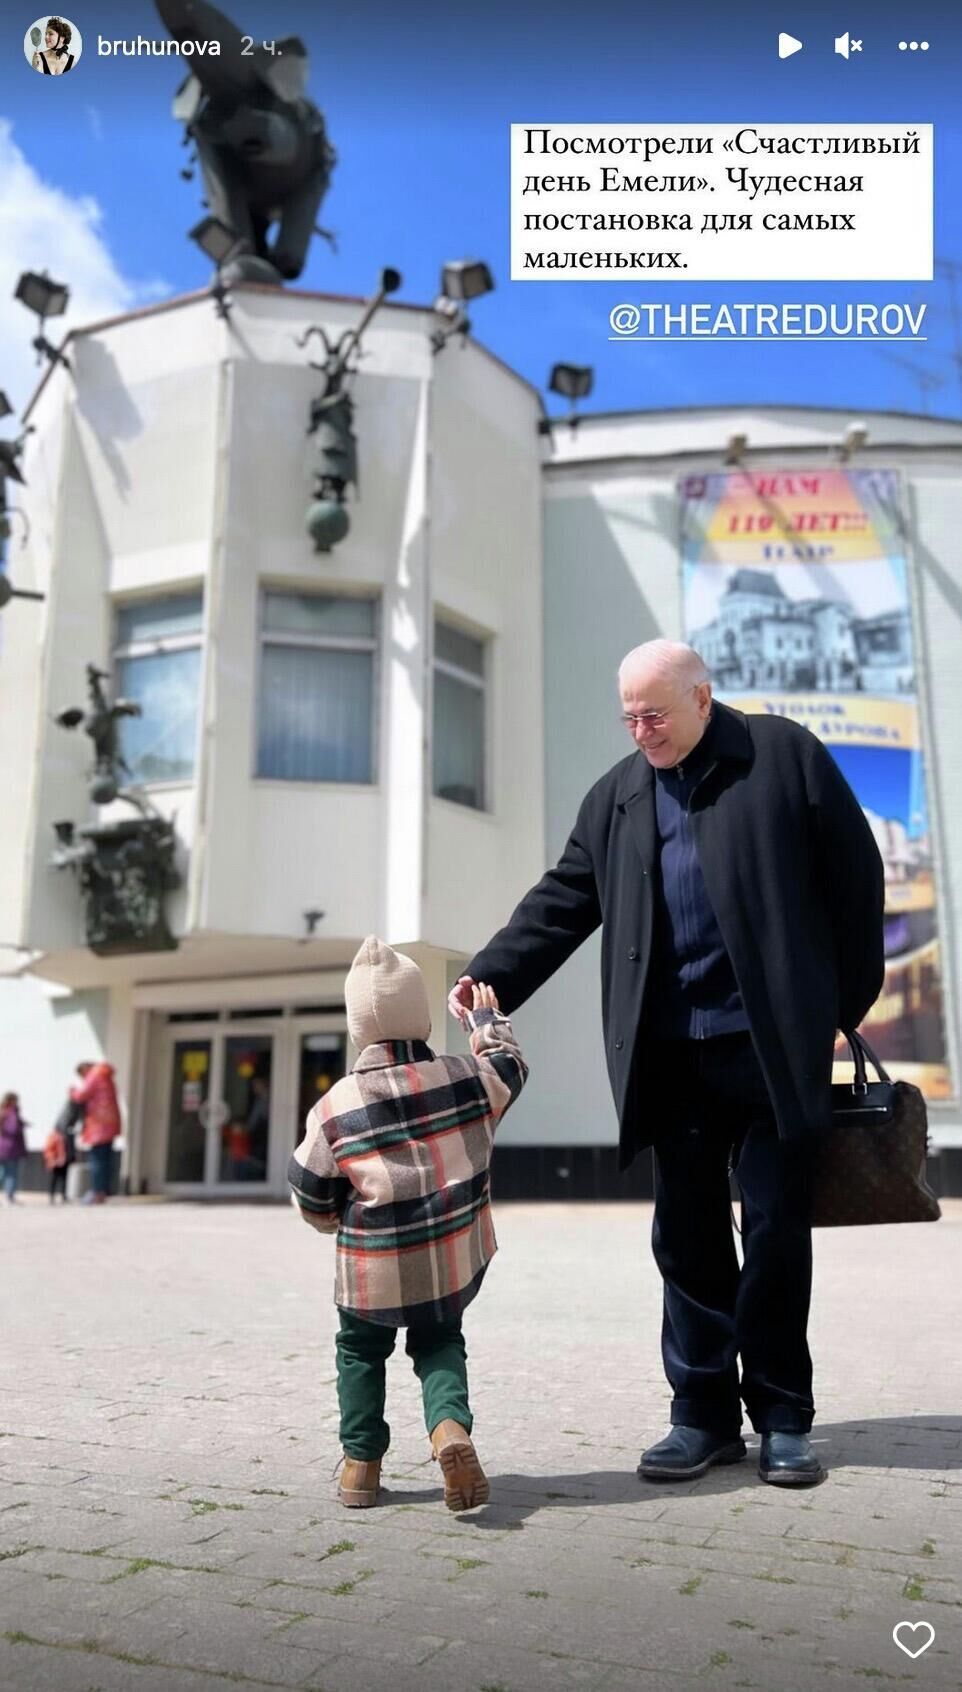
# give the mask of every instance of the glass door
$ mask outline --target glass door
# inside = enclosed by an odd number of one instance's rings
[[[304,1135],[307,1115],[336,1081],[342,1078],[346,1071],[347,1036],[343,1029],[343,1019],[339,1018],[342,1027],[329,1027],[299,1028],[297,1048],[297,1113],[294,1127],[293,1144],[299,1144]]]
[[[221,1121],[218,1131],[215,1181],[218,1186],[241,1184],[264,1184],[268,1178],[274,1046],[274,1034],[232,1032],[223,1036],[221,1075]]]
[[[166,1183],[181,1190],[238,1192],[262,1189],[268,1184],[271,1154],[275,1032],[262,1028],[205,1023],[194,1032],[182,1026],[168,1032],[168,1075]]]
[[[182,1033],[171,1040],[168,1067],[170,1090],[167,1114],[167,1145],[165,1177],[167,1183],[177,1185],[204,1183],[206,1173],[211,1071],[214,1041],[207,1029],[195,1037]]]

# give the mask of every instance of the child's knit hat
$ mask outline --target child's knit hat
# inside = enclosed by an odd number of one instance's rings
[[[411,959],[399,954],[371,934],[364,940],[355,957],[346,979],[345,992],[348,1027],[353,1044],[358,1051],[371,1044],[391,1040],[427,1040],[432,1029],[426,985],[420,969]]]

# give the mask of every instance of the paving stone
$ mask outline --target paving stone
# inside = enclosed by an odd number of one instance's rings
[[[97,1218],[69,1214],[55,1231],[44,1208],[24,1201],[5,1278],[8,1373],[0,1406],[0,1564],[0,1689],[24,1692],[223,1692],[233,1684],[324,1692],[722,1692],[860,1692],[868,1683],[957,1692],[962,1684],[962,1356],[943,1337],[960,1329],[962,1204],[949,1203],[939,1229],[900,1230],[898,1252],[875,1230],[830,1230],[818,1238],[812,1334],[821,1412],[814,1432],[830,1478],[813,1491],[781,1492],[759,1481],[755,1435],[745,1464],[667,1488],[639,1482],[638,1452],[666,1431],[668,1396],[659,1366],[660,1287],[648,1254],[646,1206],[503,1207],[497,1219],[503,1249],[466,1321],[477,1439],[493,1487],[490,1505],[457,1518],[446,1511],[427,1449],[417,1382],[401,1351],[388,1364],[390,1446],[380,1509],[348,1512],[336,1502],[337,1418],[333,1387],[334,1316],[321,1255],[284,1208],[115,1204]],[[65,1329],[59,1287],[110,1277],[111,1301],[71,1307],[68,1344],[44,1349],[36,1336]],[[916,1663],[898,1653],[890,1634],[898,1619],[932,1621],[936,1644]]]

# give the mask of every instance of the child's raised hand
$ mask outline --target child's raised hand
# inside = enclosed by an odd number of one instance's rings
[[[489,985],[484,983],[473,984],[473,996],[472,1009],[476,1011],[483,1008],[499,1009],[498,1000],[493,988]]]

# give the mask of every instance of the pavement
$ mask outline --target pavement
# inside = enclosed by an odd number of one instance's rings
[[[331,1472],[339,1455],[333,1369],[332,1247],[283,1206],[209,1206],[114,1200],[107,1207],[54,1209],[30,1196],[0,1216],[0,1688],[24,1692],[224,1692],[230,1686],[333,1692],[683,1692],[689,1688],[837,1692],[874,1685],[962,1688],[962,1201],[947,1201],[939,1225],[819,1232],[811,1336],[819,1398],[818,1449],[830,1473],[821,1487],[788,1492],[759,1482],[755,1439],[746,1462],[680,1486],[639,1482],[638,1452],[666,1431],[668,1400],[658,1355],[660,1288],[648,1249],[650,1206],[506,1205],[495,1211],[501,1250],[466,1321],[477,1444],[491,1481],[491,1503],[460,1518],[445,1512],[403,1346],[388,1365],[392,1438],[382,1507],[348,1512],[336,1502]]]

